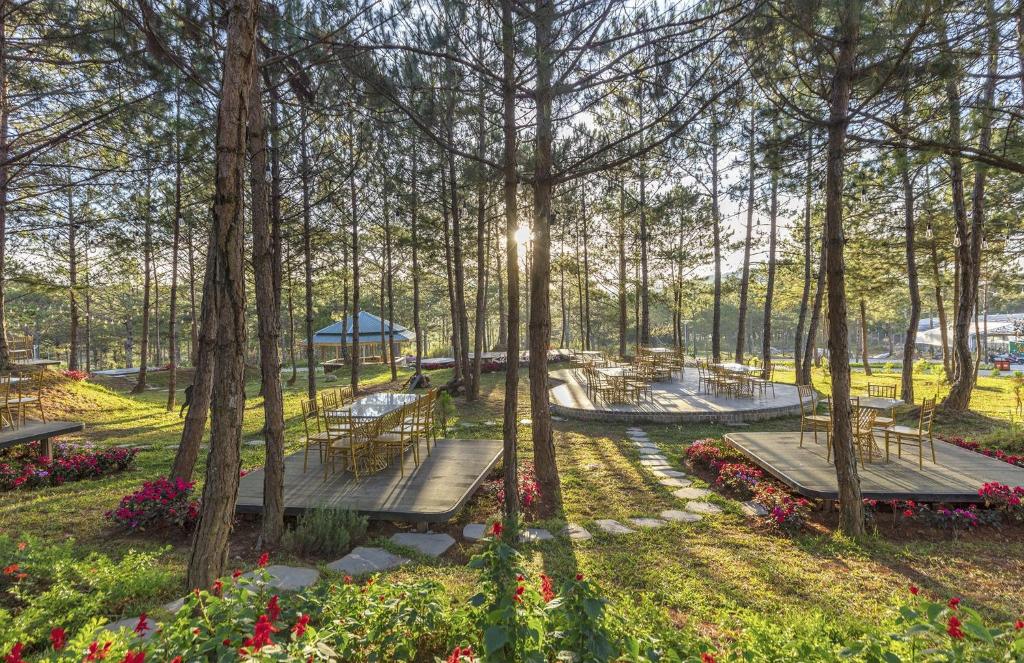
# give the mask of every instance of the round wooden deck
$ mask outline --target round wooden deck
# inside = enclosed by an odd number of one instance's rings
[[[591,400],[584,384],[578,380],[573,369],[563,369],[550,372],[550,377],[555,384],[551,390],[551,410],[557,414],[574,419],[631,423],[735,423],[755,421],[800,414],[796,386],[776,383],[774,397],[769,389],[766,395],[749,398],[736,398],[699,392],[697,369],[687,368],[682,378],[677,377],[671,381],[653,383],[652,396],[638,404],[614,404]]]

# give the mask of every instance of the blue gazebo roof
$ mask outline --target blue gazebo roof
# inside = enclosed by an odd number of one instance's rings
[[[389,321],[383,319],[366,311],[359,311],[359,343],[381,343],[389,339]],[[347,328],[343,329],[343,321],[337,321],[315,332],[313,339],[314,344],[336,345],[341,344],[351,344],[352,340],[353,319],[349,317],[345,322]],[[394,341],[415,341],[415,335],[407,328],[398,324],[393,324]]]

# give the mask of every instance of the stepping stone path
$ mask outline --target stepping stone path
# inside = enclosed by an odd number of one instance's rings
[[[639,463],[643,466],[648,467],[660,467],[662,466],[667,468],[671,467],[668,463],[667,459],[663,458],[655,458],[648,457],[640,459]]]
[[[703,499],[712,494],[711,490],[700,488],[688,487],[673,492],[673,496],[686,500],[698,500]]]
[[[140,633],[133,633],[139,622],[139,617],[132,617],[107,624],[104,628],[109,631],[116,633],[124,629],[132,632],[132,636],[144,641],[149,639],[155,635],[158,625],[151,619],[147,619],[147,626],[149,627]]]
[[[353,575],[365,575],[392,569],[405,564],[411,560],[380,548],[366,547],[359,546],[355,548],[346,556],[327,565],[330,570]]]
[[[593,538],[592,534],[580,525],[573,524],[569,523],[563,532],[572,540],[580,541],[589,540]]]
[[[316,569],[301,567],[292,567],[281,565],[266,566],[265,570],[269,576],[266,586],[283,591],[297,591],[313,585],[319,579],[320,573]],[[256,577],[255,571],[246,572],[243,577],[250,578]]]
[[[688,501],[684,508],[692,513],[705,514],[718,514],[722,513],[722,509],[716,505],[709,502],[699,501]]]
[[[262,440],[247,440],[242,443],[246,446],[251,447],[265,446],[265,442]]]
[[[439,557],[449,550],[456,542],[449,534],[428,532],[424,533],[403,532],[392,535],[390,541],[395,544],[412,548],[425,555],[435,558]]]
[[[630,534],[636,531],[612,519],[595,520],[595,524],[603,531],[607,533],[615,535]]]
[[[548,530],[540,528],[528,528],[519,533],[519,541],[525,543],[532,543],[551,540],[555,538]]]
[[[652,471],[656,475],[660,477],[682,479],[688,476],[686,473],[674,469],[664,470],[660,469],[656,469]]]
[[[756,502],[748,501],[741,504],[741,509],[748,515],[756,517],[760,517],[767,516],[769,513],[767,509],[762,505]]]
[[[628,520],[635,525],[642,528],[657,528],[669,524],[664,520],[656,518],[639,517],[637,518],[629,518]]]
[[[688,479],[678,478],[664,478],[659,481],[659,484],[671,488],[685,488],[692,485],[692,481]]]
[[[475,524],[467,524],[464,528],[462,534],[463,538],[472,541],[477,541],[483,539],[486,535],[489,527],[483,524],[473,523]]]
[[[702,516],[693,512],[678,510],[665,510],[658,515],[663,519],[676,522],[696,522],[701,520]]]

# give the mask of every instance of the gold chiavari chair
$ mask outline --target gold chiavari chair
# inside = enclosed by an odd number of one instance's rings
[[[305,399],[300,402],[301,407],[305,436],[304,467],[304,473],[308,470],[309,447],[316,446],[318,451],[320,462],[324,463],[326,449],[330,441],[330,436],[322,429],[319,409],[315,399]]]
[[[892,436],[896,440],[898,457],[901,457],[903,443],[917,444],[919,451],[919,469],[923,469],[923,448],[925,441],[930,445],[933,463],[937,463],[932,432],[932,426],[936,409],[936,398],[924,399],[920,409],[918,426],[915,428],[897,425],[889,427],[885,431],[886,458],[889,454],[889,442]]]
[[[802,447],[805,431],[813,432],[815,444],[818,444],[818,432],[824,432],[826,437],[826,444],[829,444],[829,437],[831,433],[831,416],[818,414],[817,409],[818,402],[816,393],[812,385],[797,385],[798,399],[801,411],[800,430],[800,442],[798,446]]]

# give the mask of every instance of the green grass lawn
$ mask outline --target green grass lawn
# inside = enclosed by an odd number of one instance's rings
[[[694,524],[675,524],[621,538],[599,535],[587,542],[556,541],[524,547],[529,566],[558,578],[581,572],[598,581],[616,602],[687,637],[700,636],[720,641],[786,641],[793,633],[820,639],[824,646],[869,629],[884,629],[911,583],[942,596],[956,595],[993,617],[1010,618],[1019,613],[1024,592],[1024,547],[997,532],[962,536],[959,540],[932,532],[883,533],[856,544],[822,528],[790,539],[741,514],[736,502],[716,495],[726,514]],[[104,385],[66,382],[51,394],[51,413],[87,422],[86,438],[100,445],[131,444],[151,446],[128,473],[59,487],[0,493],[0,531],[15,537],[27,535],[54,540],[73,538],[82,556],[95,550],[116,557],[131,549],[161,552],[159,565],[169,575],[111,610],[111,618],[147,609],[180,595],[188,542],[184,536],[177,540],[124,534],[108,525],[103,514],[143,481],[167,473],[182,426],[176,412],[166,413],[164,389],[128,396],[129,382],[107,380]],[[557,422],[555,436],[565,504],[561,518],[543,523],[554,531],[567,521],[589,527],[595,519],[654,515],[680,504],[642,468],[622,425]],[[972,403],[973,415],[940,418],[940,432],[997,439],[1006,444],[1019,444],[1011,427],[1014,399],[1008,379],[982,377]],[[479,438],[499,437],[504,374],[485,375],[481,400],[470,405],[458,400],[454,436]],[[475,546],[460,542],[446,559],[423,560],[394,572],[397,577],[434,578],[445,584],[457,599],[469,598],[475,575],[463,565]],[[680,462],[686,445],[695,438],[718,437],[732,429],[714,425],[643,426],[671,459]],[[299,402],[304,394],[304,374],[285,391],[288,449],[301,449]],[[447,530],[455,535],[466,522],[488,522],[499,513],[495,499],[482,493]],[[239,565],[251,564],[259,552],[253,548],[256,523],[241,521],[231,553]],[[246,439],[259,437],[262,414],[257,382],[251,382],[245,429]],[[915,375],[918,398],[942,389],[935,375]],[[365,367],[365,384],[384,387],[391,377],[379,367]],[[754,424],[757,430],[792,430],[798,424],[794,418]],[[262,449],[243,446],[243,467],[262,465]],[[531,458],[529,425],[520,426],[521,458]],[[525,381],[521,385],[520,420],[530,417]],[[868,377],[853,374],[854,394],[864,390]],[[370,537],[383,537],[392,528],[372,527]],[[875,375],[872,382],[897,381],[899,375]],[[166,375],[157,373],[150,384],[166,387]],[[449,377],[447,371],[430,374],[438,385]],[[275,561],[292,560],[288,551],[274,552]],[[347,385],[348,373],[340,373],[336,381]],[[821,373],[815,375],[817,385],[828,385]],[[202,478],[203,457],[196,477]]]

